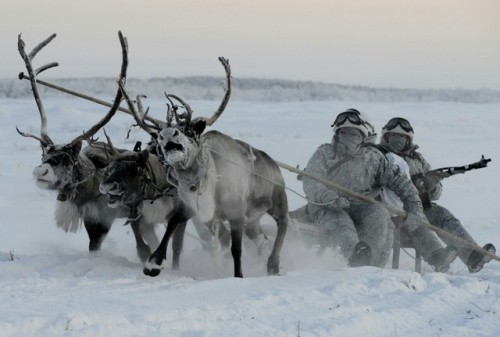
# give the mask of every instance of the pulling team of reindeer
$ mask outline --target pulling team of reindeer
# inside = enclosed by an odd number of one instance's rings
[[[133,230],[138,255],[144,264],[144,273],[151,276],[159,275],[166,261],[168,242],[172,239],[172,268],[178,268],[187,221],[191,220],[204,246],[211,247],[215,245],[230,246],[234,264],[234,277],[243,277],[241,261],[243,233],[261,247],[267,243],[267,238],[262,231],[258,220],[267,212],[277,223],[277,232],[267,264],[268,275],[279,274],[279,257],[288,226],[288,206],[284,182],[280,167],[317,180],[327,185],[369,202],[375,202],[335,184],[273,160],[266,153],[217,131],[204,132],[207,126],[212,126],[225,110],[231,94],[231,71],[227,59],[219,58],[226,72],[226,90],[221,104],[211,117],[194,117],[190,105],[175,95],[167,94],[168,108],[166,122],[150,117],[143,109],[140,95],[133,101],[126,90],[126,77],[128,65],[128,41],[118,32],[123,56],[114,102],[110,104],[80,94],[76,95],[110,107],[104,117],[87,131],[65,144],[56,145],[48,135],[47,118],[37,85],[39,83],[62,90],[56,86],[37,80],[37,74],[59,65],[55,62],[33,69],[32,61],[37,53],[55,38],[55,34],[40,43],[28,55],[20,34],[18,40],[18,49],[24,61],[28,76],[20,72],[19,79],[29,79],[41,120],[40,136],[18,131],[20,135],[38,140],[42,149],[42,163],[32,171],[39,188],[57,191],[56,224],[66,231],[76,231],[82,221],[89,237],[89,251],[98,251],[113,222],[119,218],[125,218]],[[151,141],[147,149],[141,150],[139,144],[132,150],[116,149],[105,132],[107,142],[98,142],[93,136],[109,122],[118,110],[129,113],[140,128],[150,135]],[[160,243],[156,235],[155,224],[163,223],[167,228]],[[499,257],[477,246],[461,240],[466,245],[499,261]],[[424,222],[423,225],[444,235],[450,234]],[[406,215],[403,211],[390,210],[402,216]],[[128,109],[120,107],[122,100],[126,102]],[[83,140],[90,144],[82,149]],[[225,228],[224,222],[229,222],[229,229]]]
[[[37,139],[42,147],[42,163],[34,169],[33,174],[39,187],[57,192],[56,224],[67,231],[76,231],[82,221],[90,239],[89,250],[94,251],[99,249],[114,220],[125,217],[131,225],[136,241],[138,255],[145,264],[144,273],[155,276],[159,274],[166,260],[168,242],[172,239],[173,252],[172,266],[177,269],[187,221],[191,219],[203,242],[208,243],[215,238],[225,245],[230,245],[234,263],[234,277],[243,277],[241,261],[243,232],[256,243],[267,240],[259,225],[260,218],[267,212],[277,223],[277,233],[267,264],[268,274],[279,273],[279,257],[288,225],[288,207],[283,178],[277,164],[266,153],[217,131],[204,132],[205,128],[214,124],[226,108],[231,92],[231,71],[227,59],[219,58],[226,72],[226,92],[218,110],[210,117],[193,117],[193,111],[185,101],[174,95],[166,95],[169,102],[166,121],[155,120],[144,112],[139,95],[134,101],[126,90],[126,76],[128,64],[128,41],[119,33],[122,55],[122,63],[117,85],[116,96],[107,113],[99,122],[67,144],[55,145],[48,135],[47,118],[37,85],[37,75],[43,71],[59,65],[53,62],[34,70],[32,62],[37,53],[54,38],[55,34],[43,41],[27,54],[20,34],[18,40],[18,49],[24,61],[28,75],[21,73],[18,77],[29,79],[41,120],[40,136],[18,131],[20,135]],[[93,136],[108,123],[119,108],[122,101],[126,102],[136,123],[151,136],[151,142],[147,149],[141,151],[139,145],[132,151],[115,148],[106,134],[107,142],[98,142]],[[159,223],[166,224],[166,231],[160,243],[156,237],[154,226]],[[83,140],[90,144],[82,149]],[[229,222],[229,230],[225,228],[224,222]]]

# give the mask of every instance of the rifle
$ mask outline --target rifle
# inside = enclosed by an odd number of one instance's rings
[[[491,159],[487,159],[482,155],[481,159],[477,162],[462,166],[450,167],[444,167],[429,171],[426,173],[420,173],[412,175],[411,179],[415,186],[416,186],[424,208],[425,210],[431,206],[430,194],[429,193],[435,186],[435,183],[433,187],[431,181],[435,177],[441,179],[449,177],[456,174],[462,174],[466,172],[474,169],[478,169],[482,168],[487,167],[488,162],[491,162]]]
[[[483,154],[481,158],[478,162],[475,162],[467,165],[455,167],[445,167],[437,169],[427,172],[427,174],[433,175],[437,176],[441,178],[446,178],[453,175],[457,174],[461,174],[474,169],[478,169],[487,167],[488,162],[491,162],[491,159],[486,159]]]

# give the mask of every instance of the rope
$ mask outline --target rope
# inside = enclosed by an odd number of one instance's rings
[[[394,214],[405,218],[407,214],[404,210],[397,209],[386,205],[374,199],[355,192],[335,183],[319,177],[310,174],[303,170],[296,169],[295,167],[276,161],[279,167],[280,167],[294,173],[300,174],[320,182],[328,186],[332,187],[362,200],[372,203],[376,203],[382,205],[390,212]],[[458,242],[463,245],[490,257],[496,261],[500,261],[500,257],[486,250],[474,243],[467,241],[431,224],[423,220],[422,225],[428,229],[432,230],[441,235]]]
[[[321,206],[325,206],[329,204],[331,203],[319,203],[309,199],[305,196],[293,189],[288,187],[285,185],[272,179],[266,177],[245,166],[241,165],[238,163],[232,160],[221,153],[211,148],[208,149],[212,152],[216,154],[232,164],[249,172],[256,176],[257,176],[265,180],[281,187],[295,194],[309,203]]]

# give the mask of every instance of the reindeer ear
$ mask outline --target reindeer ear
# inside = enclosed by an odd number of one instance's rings
[[[141,150],[142,143],[141,141],[137,141],[133,149],[134,152],[140,152]]]
[[[204,119],[198,119],[193,123],[192,128],[196,135],[201,135],[206,127],[206,120]]]
[[[139,153],[138,164],[139,167],[145,167],[147,163],[149,156],[149,151],[146,149]]]
[[[68,148],[72,154],[73,155],[78,156],[82,148],[82,141],[79,141],[74,144],[70,144],[69,143]]]

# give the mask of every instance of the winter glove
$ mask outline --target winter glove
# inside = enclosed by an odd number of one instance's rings
[[[418,229],[421,224],[425,221],[427,221],[424,214],[420,212],[408,212],[405,220],[403,225],[405,229],[406,229],[410,232],[412,232]]]
[[[350,206],[350,203],[346,198],[342,197],[338,197],[337,199],[327,205],[328,208],[336,210],[347,208]]]
[[[421,195],[432,191],[435,189],[442,179],[439,175],[430,172],[426,174],[420,173],[419,173],[412,176],[412,181]]]
[[[442,178],[438,175],[434,174],[431,172],[430,172],[426,174],[424,179],[425,183],[425,185],[428,191],[431,191],[441,182]]]
[[[346,198],[340,197],[334,192],[330,190],[328,190],[322,195],[321,199],[321,203],[325,204],[325,206],[331,209],[337,210],[345,208],[348,208],[350,205],[349,201]]]

